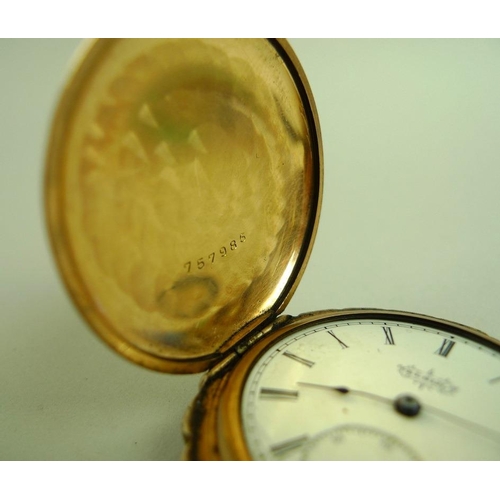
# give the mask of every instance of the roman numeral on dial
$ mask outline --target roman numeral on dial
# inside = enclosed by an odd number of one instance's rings
[[[303,364],[309,367],[312,367],[315,363],[306,359],[289,352],[290,351],[286,351],[282,353],[284,354],[283,355],[293,360]]]
[[[395,345],[394,339],[393,336],[391,329],[391,327],[388,327],[384,326],[383,328],[382,326],[385,336],[385,344],[388,345]]]
[[[306,443],[308,439],[308,435],[303,435],[297,437],[286,440],[275,444],[270,447],[271,452],[277,455],[281,454],[299,447]]]
[[[337,340],[340,345],[341,345],[342,349],[348,348],[349,346],[347,345],[341,340],[330,330],[328,330],[328,332],[331,336]]]
[[[451,340],[445,339],[444,339],[440,347],[435,353],[436,354],[441,355],[439,356],[447,357],[455,344],[455,342]]]
[[[262,387],[260,390],[260,397],[266,398],[289,399],[297,399],[299,396],[299,391],[295,390],[291,390],[276,388],[272,388]]]

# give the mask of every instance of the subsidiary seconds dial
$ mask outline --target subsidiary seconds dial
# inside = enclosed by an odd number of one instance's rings
[[[496,343],[489,344],[487,339],[437,321],[418,321],[414,318],[382,318],[359,315],[358,318],[328,318],[304,325],[280,337],[257,357],[246,378],[241,401],[241,419],[244,438],[251,457],[255,459],[366,460],[499,460],[500,456],[500,356]]]

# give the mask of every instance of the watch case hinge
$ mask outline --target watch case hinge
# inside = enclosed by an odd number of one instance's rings
[[[269,324],[264,328],[256,332],[248,338],[242,340],[243,341],[236,345],[234,349],[239,356],[240,356],[262,338],[266,336],[277,328],[282,326],[283,324],[292,319],[292,315],[282,315],[277,317],[273,322]]]
[[[210,379],[218,377],[222,375],[251,347],[262,338],[281,326],[294,317],[290,315],[281,315],[275,319],[264,328],[257,331],[247,338],[244,339],[238,344],[219,362],[208,371],[205,373],[200,382],[200,388]]]

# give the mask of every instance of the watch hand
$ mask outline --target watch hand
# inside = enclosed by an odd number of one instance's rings
[[[389,398],[384,397],[373,393],[362,391],[357,390],[353,390],[343,386],[333,386],[315,383],[303,382],[297,382],[301,385],[306,385],[325,389],[335,391],[342,394],[347,394],[349,393],[366,397],[372,399],[393,405],[393,401]]]
[[[359,390],[355,390],[342,386],[332,386],[321,384],[305,382],[298,382],[298,384],[321,388],[337,392],[341,394],[352,394],[389,404],[400,414],[409,417],[414,417],[419,414],[422,408],[438,416],[443,417],[465,427],[470,430],[474,430],[479,433],[485,435],[490,439],[500,441],[500,433],[476,423],[450,413],[433,406],[427,405],[422,405],[414,396],[408,395],[401,395],[393,399],[389,398],[373,393]]]

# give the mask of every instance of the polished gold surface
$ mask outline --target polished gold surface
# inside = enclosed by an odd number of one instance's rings
[[[283,309],[297,284],[310,252],[317,225],[321,195],[322,159],[317,115],[305,77],[288,44],[274,40],[145,40],[100,40],[90,46],[65,91],[55,119],[48,156],[46,192],[48,218],[52,244],[61,271],[76,304],[98,334],[123,355],[150,368],[169,372],[204,370],[253,328]]]

